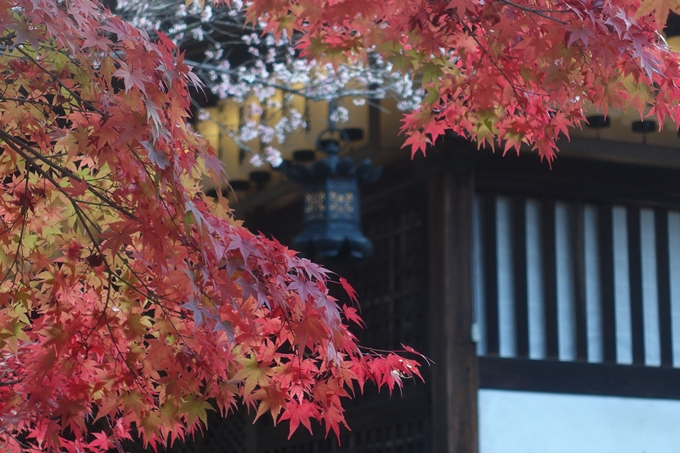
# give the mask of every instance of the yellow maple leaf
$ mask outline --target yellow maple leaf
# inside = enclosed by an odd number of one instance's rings
[[[680,0],[643,0],[634,18],[637,19],[648,14],[653,13],[655,17],[657,28],[660,32],[666,24],[670,9],[676,12],[680,12]]]
[[[274,372],[272,369],[262,363],[259,363],[255,355],[251,354],[248,358],[243,358],[238,360],[243,366],[232,379],[232,381],[243,380],[245,383],[245,394],[250,394],[254,389],[256,385],[260,385],[262,387],[268,385],[268,376],[271,376]]]

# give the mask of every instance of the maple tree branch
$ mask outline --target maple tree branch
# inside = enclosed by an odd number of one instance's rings
[[[110,295],[112,280],[112,275],[115,275],[111,267],[101,249],[99,244],[87,225],[88,222],[93,225],[98,229],[95,223],[84,213],[76,200],[67,195],[75,211],[94,247],[102,258],[102,262],[106,266],[108,282],[107,289],[107,298],[100,319],[103,319],[109,333],[111,341],[116,351],[118,357],[127,367],[131,372],[138,389],[150,396],[152,396],[149,391],[142,383],[139,379],[140,375],[125,358],[121,349],[116,341],[113,330],[106,315],[106,310],[110,299]],[[96,330],[96,323],[92,330]]]
[[[112,208],[120,212],[130,219],[138,220],[134,214],[112,200],[102,194],[85,180],[69,170],[56,164],[36,150],[22,139],[14,136],[0,129],[0,139],[2,139],[16,152],[20,155],[28,162],[34,164],[38,160],[45,163],[52,168],[60,173],[64,176],[71,178],[80,183],[85,182],[89,190],[106,204]],[[62,192],[69,196],[54,180],[49,180]],[[36,169],[44,175],[48,175],[36,165]],[[34,157],[30,156],[20,149],[24,149]]]
[[[156,292],[154,292],[143,283],[142,284],[147,291],[147,294],[140,293],[156,304],[161,310],[179,338],[187,347],[196,360],[201,364],[202,361],[189,345],[183,335],[175,325],[168,313],[166,307],[158,301]],[[162,196],[157,185],[153,185],[158,199],[163,205],[177,233],[182,237],[182,232],[170,210],[167,202]],[[188,241],[183,241],[183,245],[195,253],[200,259],[200,249],[196,246],[191,245]],[[144,170],[151,182],[153,178],[144,162],[133,150],[132,152],[143,165]],[[124,259],[119,256],[126,266],[137,278],[140,283],[144,281],[137,275],[135,270],[130,267]],[[161,296],[164,299],[172,302],[174,300]],[[209,296],[201,289],[202,294],[207,297]],[[204,365],[200,366],[207,371]]]
[[[29,54],[20,46],[15,46],[15,48],[33,63],[37,67],[46,74],[50,76],[58,85],[72,95],[76,100],[82,104],[88,109],[101,115],[105,118],[110,117],[107,113],[99,109],[93,104],[89,101],[84,99],[77,93],[67,86],[54,74],[44,67]]]
[[[257,79],[250,83],[250,85],[259,84],[263,86],[277,89],[283,92],[300,96],[306,99],[317,100],[326,100],[330,97],[327,95],[311,95],[307,93],[314,90],[323,85],[323,82],[316,85],[308,85],[301,89],[297,89],[290,86],[272,82],[264,79]],[[341,88],[333,91],[332,99],[337,99],[349,97],[377,97],[383,94],[386,89],[384,86],[382,89],[349,89]],[[234,71],[206,63],[200,63],[195,61],[185,60],[186,64],[195,68],[212,71],[216,73],[227,75],[234,75]]]
[[[545,10],[535,9],[521,5],[515,3],[509,0],[499,0],[499,1],[508,5],[519,9],[523,11],[535,14],[539,16],[556,22],[562,25],[567,25],[568,22],[557,19],[546,13],[568,13],[573,11],[567,10]]]
[[[17,243],[17,248],[12,262],[8,268],[0,283],[4,283],[7,279],[12,269],[18,262],[18,257],[20,256],[26,222],[26,214],[28,210],[28,197],[30,196],[28,188],[29,179],[27,175],[25,177],[25,185],[23,205],[21,209],[21,215],[19,216],[21,219],[21,227],[19,237]],[[16,277],[19,273],[18,269],[13,280],[16,281]]]
[[[518,5],[508,0],[498,0],[502,2],[521,9],[524,9],[529,12],[553,13],[571,13],[575,14],[573,10],[569,9],[539,9]]]
[[[53,106],[46,102],[42,101],[38,101],[33,99],[8,97],[0,96],[0,100],[5,101],[13,101],[21,103],[29,103],[34,105],[38,105],[51,108]]]
[[[502,77],[507,81],[513,92],[516,99],[521,106],[524,113],[526,108],[525,100],[520,96],[516,86],[513,82],[501,68],[498,63],[488,52],[488,50],[483,47],[479,41],[476,36],[472,35],[473,38],[478,44],[482,50],[482,51],[488,58],[497,70]]]
[[[221,122],[221,121],[214,118],[213,115],[208,113],[209,120],[214,124],[223,132],[241,149],[245,151],[250,153],[255,156],[260,156],[264,160],[266,160],[264,156],[253,149],[238,138],[236,133]],[[191,104],[198,109],[205,111],[192,97]]]
[[[477,44],[481,50],[484,55],[486,55],[502,77],[506,80],[511,88],[516,99],[522,108],[521,111],[525,119],[527,119],[525,100],[520,96],[515,85],[512,81],[499,66],[498,64],[488,52],[488,51],[481,43],[467,24],[463,23],[462,24],[463,27]]]
[[[17,219],[10,223],[3,221],[5,220],[0,220],[4,229],[3,231],[0,231],[0,236],[1,236],[8,233],[13,230],[19,221],[20,220],[20,216],[18,216]]]
[[[63,189],[59,185],[51,176],[39,167],[34,165],[35,169],[44,177],[48,180],[63,194],[64,194],[71,203],[74,209],[93,245],[97,250],[107,268],[109,278],[113,272],[102,251],[96,239],[87,225],[88,222],[98,229],[97,225],[87,216],[82,211],[78,204],[78,200],[74,198]],[[29,157],[20,151],[13,142],[7,142],[12,148],[28,162],[36,162]],[[119,254],[117,254],[126,265],[130,271],[136,274],[134,270],[129,265]],[[152,298],[151,291],[147,286],[149,293],[145,294],[139,291],[140,294],[150,299]],[[131,366],[124,360],[134,374],[136,370],[132,370]],[[4,131],[0,130],[0,137],[2,137]],[[108,320],[105,320],[108,328],[110,329],[110,325],[108,324]],[[142,282],[142,279],[138,277],[138,281]],[[136,289],[134,285],[130,284],[131,287]],[[19,248],[21,243],[19,239]],[[120,352],[122,358],[122,352]],[[118,349],[117,344],[116,347]]]
[[[174,300],[158,294],[146,285],[141,275],[134,269],[130,265],[119,251],[116,255],[142,286],[146,291],[146,293],[138,289],[136,285],[118,276],[120,280],[128,285],[131,289],[158,306],[170,323],[178,337],[183,343],[194,357],[202,368],[207,371],[200,358],[193,349],[189,345],[186,339],[175,325],[168,313],[167,308],[160,302],[159,298],[167,300],[169,302],[177,302]],[[99,232],[99,227],[89,216],[85,215],[75,199],[66,194],[74,207],[79,218],[83,224],[86,232],[97,251],[102,258],[103,262],[107,269],[107,274],[109,277],[109,284],[107,288],[110,292],[111,278],[113,271],[98,243],[86,224],[89,223]],[[107,329],[111,329],[108,318],[104,318]],[[113,333],[109,332],[112,337],[113,342]],[[134,374],[137,371],[131,369]],[[132,367],[124,360],[130,368]],[[105,315],[105,310],[101,313]]]
[[[147,294],[139,292],[153,302],[159,307],[174,330],[178,337],[192,354],[199,364],[204,370],[208,371],[206,367],[202,364],[202,360],[190,346],[183,335],[176,326],[169,315],[166,307],[158,301],[157,297],[159,296],[171,302],[175,301],[165,297],[156,293],[143,283],[143,281],[122,257],[118,254],[119,258],[123,261],[132,274],[136,276],[138,281],[145,287]],[[166,201],[161,195],[158,187],[154,184],[153,186],[157,196],[163,205],[171,220],[178,234],[182,237],[182,232],[170,210]],[[196,246],[191,245],[183,241],[183,245],[200,257],[200,249]],[[133,151],[133,153],[142,163],[149,180],[153,179],[142,159]],[[209,297],[202,289],[200,294]]]
[[[45,178],[52,183],[55,188],[65,196],[70,201],[86,232],[90,238],[94,247],[98,249],[102,257],[99,245],[80,215],[81,209],[78,205],[78,200],[75,199],[62,188],[54,178],[37,165],[35,165],[35,160],[31,159],[31,157],[25,154],[18,148],[14,142],[5,140],[5,142],[16,152],[28,162],[32,164],[34,169]],[[19,239],[17,253],[15,256],[15,262],[19,252],[19,248],[21,245],[22,241],[24,221],[22,224],[22,232]],[[28,178],[26,178],[26,188],[24,202],[27,207],[28,195]],[[5,134],[12,138],[14,138],[0,129],[0,137]],[[22,208],[22,212],[26,212],[26,208]],[[112,272],[111,268],[107,266],[109,272]]]
[[[28,453],[33,452],[38,452],[40,451],[34,448],[30,445],[31,444],[26,443],[18,438],[15,434],[4,429],[2,430],[15,442],[18,447],[22,449],[26,452]]]

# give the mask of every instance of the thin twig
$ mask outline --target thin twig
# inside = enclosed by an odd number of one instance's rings
[[[67,86],[54,74],[45,68],[20,46],[17,46],[16,49],[32,62],[42,71],[46,74],[50,76],[58,85],[64,89],[70,94],[78,101],[82,103],[88,109],[101,115],[102,117],[107,118],[110,116],[107,113],[99,109],[93,104],[89,101],[82,98],[79,94],[75,92]]]
[[[516,4],[509,0],[498,0],[508,5],[519,9],[523,11],[535,14],[542,17],[556,22],[562,25],[567,25],[568,22],[557,19],[545,13],[568,13],[573,11],[567,10],[538,10],[528,7],[521,5]]]
[[[83,182],[83,179],[69,170],[54,163],[48,159],[23,140],[8,133],[0,129],[0,139],[3,139],[13,150],[19,154],[30,163],[34,163],[38,160],[45,163],[53,169],[65,176],[73,179],[79,182]],[[130,211],[129,211],[102,194],[92,186],[86,183],[89,190],[106,204],[116,210],[120,212],[130,219],[137,220],[136,216]],[[36,168],[43,174],[47,174],[36,165]],[[51,181],[58,189],[59,185],[55,181]],[[34,158],[26,154],[26,152],[31,154]],[[26,151],[21,151],[20,148]]]

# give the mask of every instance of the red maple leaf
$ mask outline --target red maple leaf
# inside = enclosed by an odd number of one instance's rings
[[[349,283],[345,278],[341,277],[340,278],[339,280],[342,287],[348,295],[350,298],[352,302],[357,303],[358,299],[357,294],[355,290]]]
[[[287,405],[283,413],[280,418],[280,421],[290,420],[289,434],[288,439],[290,439],[301,423],[312,435],[311,419],[319,419],[320,415],[319,408],[315,405],[304,399],[300,404],[295,400],[291,400]]]

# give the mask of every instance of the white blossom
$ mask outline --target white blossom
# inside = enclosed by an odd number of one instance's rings
[[[258,104],[254,103],[250,103],[248,107],[247,114],[250,115],[257,116],[262,115],[263,111],[262,107]]]
[[[267,161],[274,167],[279,167],[283,162],[280,151],[270,146],[269,146],[264,149],[265,153],[265,157]]]
[[[253,120],[249,120],[240,129],[238,138],[240,141],[247,142],[254,139],[258,136],[258,130],[257,123]]]
[[[249,160],[249,163],[255,167],[261,167],[264,165],[264,161],[261,156],[257,154],[253,154]]]
[[[210,115],[205,109],[201,109],[198,113],[198,117],[199,121],[205,121],[209,119],[210,119]]]
[[[331,120],[339,123],[343,123],[348,121],[349,117],[349,114],[348,109],[342,106],[337,106],[333,112],[330,116]]]
[[[207,22],[211,19],[212,15],[212,8],[210,5],[206,5],[202,12],[200,16],[201,22]]]
[[[258,131],[260,138],[263,143],[270,143],[274,140],[275,132],[274,128],[261,124],[260,124],[258,128]]]
[[[194,28],[196,29],[192,29],[191,31],[193,38],[199,41],[203,41],[204,37],[204,33],[202,28]]]
[[[301,58],[296,48],[295,36],[289,37],[284,30],[278,40],[272,33],[263,33],[266,18],[259,18],[254,31],[251,25],[246,25],[244,14],[247,3],[242,0],[232,0],[230,6],[206,1],[203,7],[196,0],[187,5],[186,0],[118,0],[117,13],[134,25],[144,29],[151,35],[157,30],[163,31],[175,43],[182,48],[202,49],[202,53],[188,53],[186,60],[205,85],[205,89],[220,99],[230,99],[242,104],[255,98],[258,102],[247,105],[242,113],[238,127],[232,126],[228,134],[241,143],[257,139],[268,145],[264,152],[267,162],[277,161],[272,150],[268,155],[266,149],[278,150],[269,144],[284,143],[288,135],[302,131],[306,126],[305,116],[292,105],[301,98],[339,102],[332,116],[333,120],[339,123],[349,120],[349,110],[341,105],[342,98],[348,98],[357,106],[365,105],[367,98],[375,99],[389,96],[397,100],[399,109],[406,110],[417,108],[425,93],[413,84],[411,75],[393,71],[392,65],[377,54],[371,52],[368,59],[336,67]],[[199,119],[204,119],[205,113],[199,112]]]

